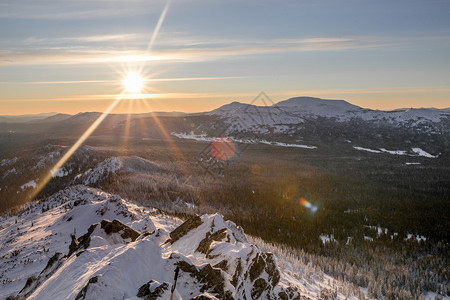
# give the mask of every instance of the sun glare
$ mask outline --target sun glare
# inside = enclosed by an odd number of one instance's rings
[[[140,94],[142,90],[144,83],[144,78],[140,75],[137,73],[131,73],[127,74],[123,81],[123,84],[126,91],[133,94]]]

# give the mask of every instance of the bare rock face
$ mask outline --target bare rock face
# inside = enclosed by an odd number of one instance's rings
[[[89,227],[89,228],[87,233],[80,237],[81,238],[76,239],[74,235],[71,235],[72,240],[70,245],[69,247],[69,251],[68,256],[70,256],[81,249],[85,249],[89,247],[90,241],[90,237],[93,232],[97,226],[99,224],[94,224]]]
[[[177,241],[184,236],[190,231],[198,227],[202,224],[202,221],[199,216],[194,216],[186,221],[170,233],[170,239],[166,241],[166,243],[170,243],[172,244]]]
[[[185,261],[180,261],[175,264],[180,267],[181,271],[188,273],[193,277],[196,278],[201,285],[201,292],[209,292],[218,295],[219,299],[233,299],[231,291],[225,291],[225,279],[223,275],[221,270],[214,268],[209,264],[200,269],[195,266],[190,264]]]
[[[219,299],[215,297],[208,294],[201,294],[203,295],[199,295],[188,300],[210,300]]]
[[[250,269],[249,270],[249,277],[252,282],[259,276],[260,276],[264,269],[266,265],[265,261],[262,256],[263,255],[257,254],[255,258],[253,258]]]
[[[71,243],[69,247],[69,251],[68,256],[70,256],[76,252],[80,253],[79,251],[83,249],[87,249],[90,245],[92,235],[96,229],[100,228],[106,235],[110,235],[116,233],[120,234],[120,236],[123,240],[122,243],[133,242],[140,236],[140,233],[117,220],[110,221],[106,220],[102,220],[101,223],[94,224],[90,226],[86,234],[77,239],[72,234],[72,239]]]
[[[155,300],[159,297],[160,297],[168,290],[169,286],[169,284],[165,282],[161,284],[159,282],[152,280],[149,281],[149,282],[145,284],[140,287],[136,296],[142,298],[146,297],[144,298],[147,300]]]
[[[253,286],[251,291],[251,295],[252,299],[260,299],[261,296],[263,292],[267,289],[268,285],[265,279],[261,278],[258,278],[255,282]]]
[[[200,242],[198,247],[195,251],[203,253],[207,255],[208,255],[210,251],[210,247],[212,242],[215,241],[220,241],[227,237],[226,228],[224,228],[220,230],[215,232],[216,233],[211,234],[207,231],[206,237]]]
[[[90,278],[88,282],[83,288],[77,295],[75,299],[75,300],[79,300],[86,299],[87,292],[89,287],[93,284],[96,284],[98,281],[98,276],[96,276],[91,278]]]
[[[48,261],[47,265],[39,275],[30,277],[27,280],[25,285],[22,289],[17,296],[20,300],[22,296],[24,299],[30,295],[40,284],[48,278],[55,273],[66,257],[64,254],[57,252]]]
[[[104,229],[105,233],[109,234],[114,233],[120,233],[121,236],[124,240],[129,239],[134,242],[140,235],[140,233],[136,231],[124,224],[117,220],[112,220],[114,221],[110,222],[106,220],[102,220],[101,224],[101,228]]]
[[[266,263],[265,270],[268,275],[268,278],[270,283],[273,287],[277,285],[279,283],[280,279],[280,271],[279,271],[275,261],[274,255],[271,253],[264,253],[265,261]]]

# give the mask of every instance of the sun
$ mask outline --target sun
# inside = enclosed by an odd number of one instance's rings
[[[132,73],[127,74],[123,80],[123,84],[126,91],[130,93],[137,94],[141,93],[144,83],[144,78],[139,74],[134,72]]]

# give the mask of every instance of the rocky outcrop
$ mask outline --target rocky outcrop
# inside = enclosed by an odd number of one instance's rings
[[[203,223],[199,216],[194,216],[189,219],[175,229],[170,233],[170,239],[167,240],[166,243],[170,243],[172,244],[177,241],[184,236],[189,232],[194,229],[198,227]]]
[[[71,243],[69,247],[69,251],[68,256],[71,256],[73,253],[78,252],[83,249],[87,249],[89,246],[91,241],[91,237],[95,230],[99,228],[107,235],[110,235],[115,233],[119,234],[121,238],[123,243],[134,242],[140,235],[140,233],[117,220],[110,221],[106,220],[102,220],[100,223],[94,224],[90,226],[86,234],[77,239],[72,235],[72,239]]]
[[[44,281],[56,272],[56,271],[60,266],[66,257],[64,254],[57,252],[50,258],[46,266],[41,273],[37,276],[33,276],[28,278],[25,285],[19,293],[17,297],[22,297],[26,298]]]
[[[180,261],[175,264],[180,267],[181,271],[188,273],[193,277],[198,280],[201,285],[200,292],[206,292],[213,293],[218,295],[219,299],[234,299],[231,291],[225,290],[225,280],[221,270],[214,268],[209,264],[199,269],[195,266],[190,264],[185,261]]]
[[[169,284],[165,282],[161,284],[159,282],[152,280],[149,281],[149,282],[145,284],[140,287],[136,296],[141,298],[145,297],[146,300],[155,300],[159,297],[160,297],[168,290],[169,286]]]
[[[140,233],[136,231],[124,224],[117,220],[112,220],[114,221],[110,222],[106,220],[102,220],[101,224],[101,228],[104,230],[106,234],[119,233],[121,237],[125,240],[130,239],[133,243],[140,235]]]
[[[227,237],[226,230],[226,228],[224,228],[220,230],[215,232],[216,233],[211,234],[207,231],[206,236],[199,244],[199,245],[196,250],[198,252],[204,253],[204,254],[208,255],[210,250],[211,243],[214,241],[220,241]]]
[[[92,284],[96,284],[98,281],[98,276],[96,276],[91,278],[90,278],[88,282],[77,295],[75,299],[75,300],[79,300],[86,299],[86,294],[87,296],[88,289]]]
[[[89,227],[89,228],[86,234],[77,239],[75,235],[71,235],[72,240],[70,245],[69,247],[69,251],[68,256],[70,256],[74,253],[81,249],[85,249],[89,247],[91,234],[94,231],[98,224],[94,224]]]
[[[195,297],[188,299],[191,300],[210,300],[219,299],[209,294],[202,294],[200,295],[199,295]]]

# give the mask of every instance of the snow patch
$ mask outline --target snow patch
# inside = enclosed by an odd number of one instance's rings
[[[330,243],[331,242],[336,242],[336,241],[333,234],[329,235],[325,235],[323,234],[319,236],[322,242],[322,244]]]
[[[395,155],[407,155],[407,151],[403,150],[388,150],[384,148],[380,148],[381,151],[387,153]]]
[[[36,181],[34,180],[32,180],[24,184],[21,187],[20,186],[21,190],[23,190],[30,187],[32,188],[36,188],[37,186]]]
[[[414,240],[414,239],[418,242],[422,241],[426,241],[428,239],[424,236],[418,235],[416,236],[412,234],[407,234],[406,240],[412,240],[410,239]]]
[[[416,153],[417,153],[418,157],[419,156],[430,158],[436,158],[437,156],[432,155],[429,153],[425,151],[420,148],[412,148],[412,151]]]
[[[51,170],[52,176],[53,178],[58,177],[63,177],[69,175],[69,174],[71,171],[64,170],[63,168],[59,168],[55,170]]]
[[[14,164],[18,161],[18,158],[16,157],[14,157],[10,159],[5,159],[1,160],[0,165],[1,166],[8,166]]]
[[[15,168],[14,168],[7,170],[3,175],[2,179],[3,177],[3,179],[7,177],[8,175],[12,174],[16,174],[17,172]]]
[[[356,146],[353,146],[353,148],[360,151],[364,151],[374,153],[382,153],[382,151],[370,149],[369,148],[365,148]]]

